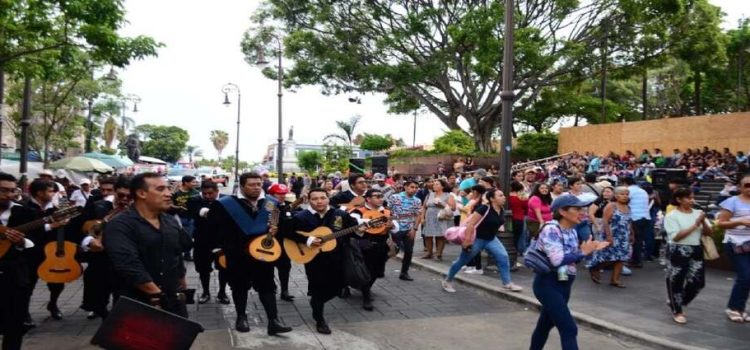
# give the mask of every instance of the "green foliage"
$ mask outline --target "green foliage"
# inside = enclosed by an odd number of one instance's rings
[[[101,147],[99,151],[99,152],[110,155],[115,155],[117,152],[117,150],[112,148],[105,147]]]
[[[221,154],[223,150],[226,146],[228,142],[229,136],[227,132],[222,130],[212,130],[210,136],[210,140],[217,151],[219,160],[221,158]]]
[[[315,151],[306,151],[300,152],[297,156],[297,162],[300,167],[310,173],[317,171],[319,167],[323,164],[323,156],[319,152]]]
[[[516,147],[512,151],[512,158],[519,160],[533,160],[552,156],[557,154],[558,142],[558,134],[549,132],[542,132],[538,133],[527,133],[522,135],[518,138]]]
[[[461,130],[452,130],[447,132],[433,141],[434,150],[438,153],[466,155],[471,155],[477,151],[474,140],[473,138]]]
[[[187,143],[189,139],[189,135],[187,131],[176,126],[167,126],[146,124],[136,127],[136,132],[143,137],[143,145],[141,151],[142,155],[154,157],[169,162],[173,163],[179,160],[187,147]]]
[[[352,153],[351,148],[346,146],[326,144],[324,146],[322,164],[324,173],[330,173],[338,171],[344,172],[348,169],[349,163],[349,159]]]
[[[387,136],[383,136],[374,134],[365,133],[360,144],[360,148],[364,150],[379,151],[386,150],[393,146],[393,140]]]
[[[355,135],[355,130],[358,124],[362,117],[360,115],[356,115],[351,117],[349,121],[336,121],[337,127],[340,133],[336,134],[329,134],[323,138],[327,141],[332,139],[335,140],[339,140],[345,142],[347,146],[352,146],[355,142],[354,143]]]

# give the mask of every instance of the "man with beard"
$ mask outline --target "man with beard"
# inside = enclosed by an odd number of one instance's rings
[[[273,207],[279,205],[275,200],[262,196],[262,177],[256,173],[244,173],[239,178],[240,190],[238,195],[228,196],[213,203],[208,216],[208,225],[219,233],[219,244],[226,256],[228,276],[237,315],[235,327],[238,332],[248,332],[250,328],[246,312],[248,293],[251,287],[257,291],[261,302],[266,312],[268,323],[267,332],[269,336],[292,331],[291,327],[284,325],[278,317],[277,307],[275,297],[274,264],[257,260],[248,254],[247,249],[248,243],[260,235],[270,232],[276,233],[277,228],[269,226],[269,220]]]

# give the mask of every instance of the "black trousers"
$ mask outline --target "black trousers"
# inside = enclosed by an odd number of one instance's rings
[[[669,244],[667,248],[668,259],[666,285],[671,308],[674,314],[683,313],[682,307],[687,305],[695,298],[705,285],[705,267],[703,261],[703,251],[700,245],[696,246]]]
[[[107,256],[103,253],[90,253],[88,266],[84,272],[83,281],[84,287],[82,309],[94,312],[100,315],[107,315],[107,306],[110,300],[110,295],[114,294],[115,290],[112,278],[114,274],[114,270]]]
[[[288,292],[289,288],[290,271],[292,266],[291,261],[283,248],[282,253],[279,259],[274,262],[274,265],[278,271],[281,293]]]
[[[21,349],[22,340],[26,330],[23,323],[28,309],[27,299],[26,272],[16,273],[18,269],[24,268],[24,266],[15,266],[4,271],[0,271],[0,334],[3,334],[2,350],[16,350]]]

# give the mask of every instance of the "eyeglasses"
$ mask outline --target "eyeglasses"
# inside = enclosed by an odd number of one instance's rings
[[[14,193],[16,190],[16,188],[6,188],[0,187],[0,194]]]

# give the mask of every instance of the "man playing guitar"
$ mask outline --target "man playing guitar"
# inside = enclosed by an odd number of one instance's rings
[[[358,241],[363,254],[365,264],[371,275],[371,280],[368,286],[362,288],[363,304],[363,308],[367,311],[373,311],[371,288],[377,278],[384,278],[385,267],[388,257],[389,248],[387,244],[388,235],[399,231],[399,227],[397,221],[388,221],[390,222],[386,225],[366,230]],[[384,200],[382,191],[378,189],[370,189],[365,194],[365,205],[351,211],[351,215],[361,223],[383,216],[390,218],[392,213],[383,207]]]
[[[128,208],[131,203],[128,179],[123,177],[118,179],[109,177],[99,180],[99,189],[101,198],[92,198],[85,207],[85,213],[82,220],[86,222],[98,222],[92,225],[89,232],[82,232],[87,235],[82,240],[81,247],[84,252],[88,252],[88,265],[84,273],[83,281],[84,287],[82,309],[93,313],[93,317],[98,316],[105,319],[108,314],[107,306],[111,295],[116,292],[115,288],[114,271],[112,264],[104,251],[101,234],[107,221],[111,220]],[[82,230],[89,225],[82,225]],[[115,293],[113,302],[118,297]]]
[[[305,265],[306,274],[308,279],[308,288],[311,298],[310,302],[317,331],[322,334],[330,334],[331,330],[324,317],[324,304],[338,295],[345,286],[343,260],[343,255],[341,247],[346,237],[342,237],[336,248],[329,252],[320,253],[311,261]],[[301,211],[294,215],[293,222],[294,231],[287,238],[309,246],[320,245],[322,242],[320,238],[308,237],[298,233],[298,231],[310,232],[321,226],[329,227],[332,231],[337,231],[358,225],[356,220],[343,210],[330,208],[328,195],[321,187],[309,190],[308,197],[310,209]]]
[[[292,213],[293,209],[290,203],[285,201],[285,197],[289,190],[287,186],[283,184],[274,184],[268,188],[268,193],[278,201],[279,205],[279,217],[278,230],[275,238],[280,242],[292,232]],[[295,299],[289,292],[289,282],[291,267],[291,261],[285,252],[282,247],[281,257],[273,263],[278,271],[281,290],[280,299],[291,302]]]
[[[240,194],[228,196],[213,203],[208,214],[208,225],[219,233],[219,244],[225,253],[230,285],[237,315],[235,327],[238,332],[249,332],[250,329],[246,312],[248,292],[251,287],[257,291],[261,302],[266,312],[268,323],[267,331],[269,335],[289,332],[293,329],[283,324],[278,316],[275,294],[274,271],[273,263],[257,260],[248,254],[246,247],[250,241],[270,231],[276,232],[276,227],[268,226],[270,215],[268,203],[272,209],[277,205],[274,199],[262,197],[262,177],[256,173],[245,173],[240,176]]]
[[[2,349],[16,350],[21,348],[23,336],[27,329],[24,325],[24,320],[28,309],[26,305],[27,293],[30,282],[29,277],[25,272],[29,267],[28,261],[24,258],[23,251],[34,246],[24,233],[16,231],[11,228],[34,220],[35,214],[19,204],[12,202],[16,195],[16,180],[12,175],[5,173],[0,173],[0,222],[4,228],[1,238],[9,241],[12,245],[4,255],[0,256],[0,332],[3,336]]]
[[[348,210],[353,209],[353,207],[358,206],[357,202],[363,202],[363,197],[368,188],[364,175],[353,173],[348,177],[348,181],[350,189],[347,191],[342,191],[338,193],[330,198],[330,205],[335,208],[344,207]]]

